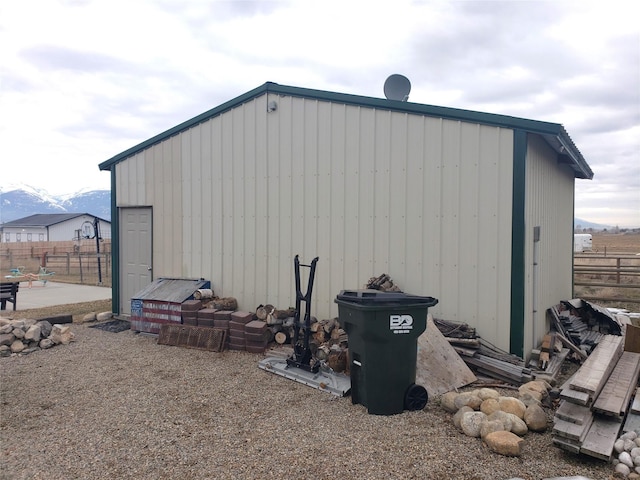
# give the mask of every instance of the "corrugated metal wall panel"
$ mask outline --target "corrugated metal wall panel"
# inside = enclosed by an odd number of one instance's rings
[[[203,276],[211,281],[217,295],[237,297],[242,309],[251,309],[267,301],[283,309],[294,304],[293,256],[298,254],[304,264],[319,256],[313,303],[316,317],[337,316],[336,295],[343,288],[361,288],[372,275],[387,273],[407,292],[437,297],[441,302],[431,311],[447,319],[465,321],[481,329],[498,346],[508,349],[511,189],[513,134],[510,130],[408,114],[271,94],[259,97],[196,126],[117,165],[118,203],[154,206],[154,275],[193,277]],[[267,102],[273,100],[279,105],[276,111],[267,113]],[[136,167],[144,157],[150,160],[141,171]],[[141,183],[145,187],[139,196],[132,192]]]
[[[509,343],[509,328],[505,325],[509,322],[511,268],[512,192],[513,165],[512,161],[513,151],[513,134],[512,130],[486,128],[482,127],[483,132],[480,139],[480,147],[482,162],[477,181],[482,187],[479,193],[478,206],[480,217],[477,240],[479,247],[478,287],[479,291],[477,308],[481,315],[479,326],[482,332],[486,332],[487,337],[494,338],[500,347],[507,350]]]
[[[528,135],[526,192],[526,254],[525,313],[526,311],[524,349],[527,353],[538,345],[549,326],[545,319],[545,313],[547,308],[571,297],[572,291],[572,276],[573,248],[572,240],[574,176],[570,168],[557,165],[556,154],[540,137]],[[540,236],[538,262],[538,272],[534,274],[534,251],[533,230],[535,226],[540,226]],[[537,317],[534,328],[534,309]],[[536,300],[534,306],[534,288]]]

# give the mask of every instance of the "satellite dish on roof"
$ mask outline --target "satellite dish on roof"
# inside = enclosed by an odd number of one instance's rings
[[[408,78],[399,74],[391,74],[386,80],[384,84],[384,93],[387,99],[402,101],[407,101],[411,88],[411,84]]]

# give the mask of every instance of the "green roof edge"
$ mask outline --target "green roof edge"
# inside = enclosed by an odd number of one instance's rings
[[[580,178],[593,178],[593,172],[561,124],[545,122],[498,114],[487,113],[461,109],[406,102],[305,88],[282,85],[271,82],[266,83],[201,114],[124,151],[99,164],[99,170],[110,170],[112,165],[166,139],[263,94],[270,93],[335,102],[364,107],[388,110],[483,124],[525,131],[542,135],[553,135],[565,149],[565,154],[570,157],[575,167],[576,175]]]

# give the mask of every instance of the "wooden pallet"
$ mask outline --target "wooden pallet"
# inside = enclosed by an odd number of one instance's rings
[[[162,324],[160,330],[158,340],[158,344],[164,345],[179,346],[203,350],[220,352],[224,349],[227,331],[225,329],[206,327],[193,326],[180,324]]]

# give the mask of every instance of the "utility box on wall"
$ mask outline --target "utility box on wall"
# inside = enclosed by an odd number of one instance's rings
[[[131,298],[131,329],[137,332],[160,334],[161,324],[182,324],[181,311],[181,306],[184,301],[191,299],[197,290],[210,288],[210,281],[202,279],[186,279],[158,278]]]

